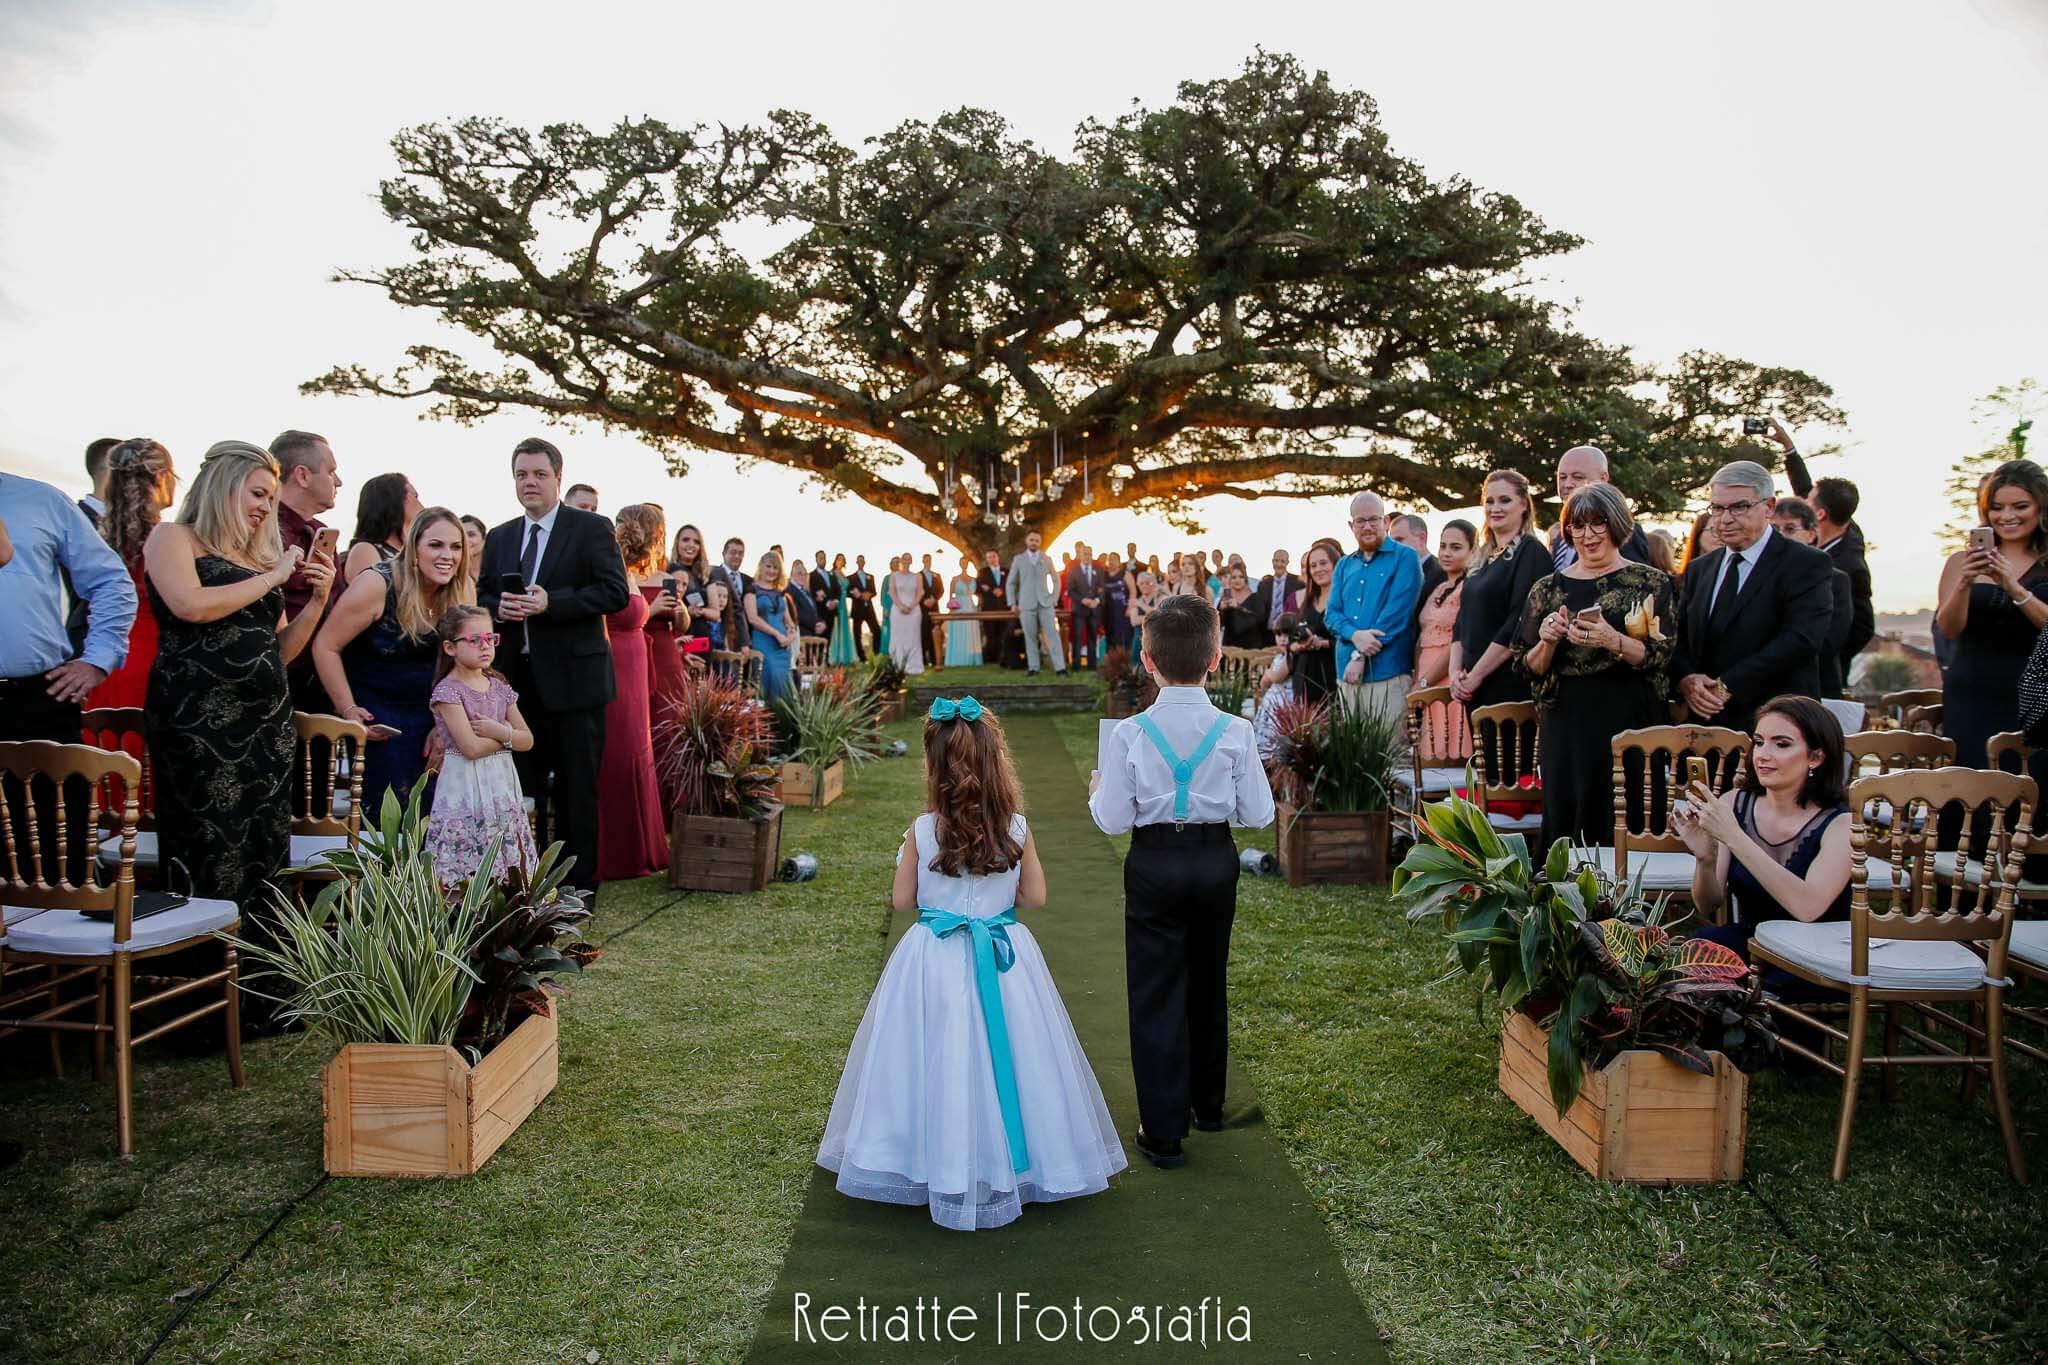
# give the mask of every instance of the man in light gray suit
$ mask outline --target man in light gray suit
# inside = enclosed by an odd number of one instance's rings
[[[1024,551],[1013,559],[1007,581],[1012,601],[1019,614],[1019,623],[1026,645],[1028,675],[1037,675],[1041,664],[1040,631],[1050,648],[1051,663],[1057,676],[1065,676],[1067,669],[1061,642],[1057,614],[1059,587],[1054,567],[1042,550],[1042,538],[1037,531],[1027,533]]]

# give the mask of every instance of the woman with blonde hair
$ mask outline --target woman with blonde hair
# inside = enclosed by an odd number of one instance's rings
[[[304,649],[325,608],[335,571],[331,554],[282,548],[277,523],[279,465],[265,448],[229,440],[209,448],[175,521],[160,523],[148,536],[142,556],[160,643],[147,686],[145,733],[152,758],[161,865],[182,865],[193,896],[234,901],[246,915],[261,908],[263,884],[289,861],[290,783],[296,743],[285,665]],[[301,570],[313,594],[295,618],[284,615],[283,584]]]
[[[404,801],[427,769],[427,749],[435,728],[431,700],[441,650],[435,627],[449,608],[475,604],[475,583],[467,568],[468,548],[465,526],[450,509],[435,507],[420,512],[413,520],[399,555],[371,563],[349,583],[313,642],[314,666],[337,714],[373,727],[364,762],[364,798],[367,817],[374,819],[388,790]]]
[[[771,550],[760,557],[752,588],[743,607],[751,638],[751,646],[762,658],[762,693],[771,700],[788,693],[792,689],[791,656],[798,635],[787,591],[788,586],[780,557]],[[909,645],[915,650],[919,644],[914,628],[909,635]]]
[[[174,500],[177,480],[170,453],[163,445],[145,437],[122,442],[109,452],[104,512],[100,532],[129,570],[137,595],[137,612],[131,626],[125,662],[88,695],[86,709],[140,707],[145,704],[148,678],[157,653],[158,631],[144,582],[143,551],[148,538]]]
[[[680,575],[665,569],[666,526],[663,511],[652,504],[638,503],[620,508],[615,517],[615,532],[627,578],[646,603],[647,613],[643,630],[648,656],[648,721],[653,738],[654,767],[661,790],[663,810],[673,810],[680,793],[673,787],[674,766],[669,757],[679,736],[675,725],[688,677],[679,641],[692,628],[692,613],[680,598],[685,585]]]
[[[1512,646],[1521,623],[1522,605],[1535,585],[1554,571],[1553,557],[1537,535],[1536,514],[1527,479],[1516,470],[1500,469],[1487,474],[1482,486],[1484,527],[1462,590],[1447,676],[1454,699],[1470,709],[1505,702],[1530,700],[1529,680],[1511,666]]]

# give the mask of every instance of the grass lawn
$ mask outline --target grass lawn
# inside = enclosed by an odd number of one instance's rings
[[[1243,882],[1232,949],[1232,1044],[1335,1238],[1355,1287],[1382,1328],[1394,1360],[1903,1358],[1900,1340],[1930,1360],[2032,1359],[2048,1339],[2048,1197],[2013,1184],[1986,1099],[1958,1111],[1955,1073],[1906,1073],[1894,1107],[1866,1080],[1846,1182],[1828,1179],[1840,1090],[1834,1078],[1796,1080],[1774,1073],[1752,1078],[1746,1184],[1659,1190],[1594,1182],[1496,1089],[1496,1035],[1475,1013],[1469,983],[1445,980],[1446,950],[1433,929],[1410,925],[1378,895],[1347,888],[1292,888],[1273,877]],[[2014,1057],[2015,1108],[2037,1182],[2048,1175],[2048,1087],[2038,1066]],[[1093,762],[1095,719],[1062,716],[1062,735],[1084,769]]]

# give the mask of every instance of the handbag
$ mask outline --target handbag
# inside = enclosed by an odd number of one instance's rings
[[[2036,747],[2048,747],[2048,629],[2044,629],[2038,636],[2034,647],[2021,673],[2019,683],[2019,726],[2028,745]]]

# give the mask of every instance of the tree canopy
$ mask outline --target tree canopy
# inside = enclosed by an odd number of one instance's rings
[[[785,465],[973,550],[1002,547],[1034,528],[1051,537],[1087,512],[1128,505],[1186,524],[1198,495],[1310,497],[1369,486],[1392,502],[1471,504],[1486,470],[1506,465],[1544,483],[1559,452],[1584,441],[1608,450],[1615,479],[1646,512],[1677,510],[1719,462],[1745,454],[1732,419],[1773,407],[1790,422],[1842,420],[1827,386],[1807,373],[1694,351],[1661,371],[1574,330],[1565,309],[1538,296],[1531,267],[1580,245],[1506,195],[1429,174],[1390,150],[1372,99],[1262,51],[1235,78],[1182,84],[1172,104],[1083,123],[1064,159],[1017,137],[997,113],[965,108],[846,147],[810,116],[779,111],[755,126],[678,127],[638,118],[601,133],[568,123],[531,131],[482,117],[412,128],[393,139],[399,172],[380,187],[383,212],[412,231],[414,259],[383,270],[341,272],[477,336],[495,356],[478,363],[443,345],[417,345],[388,373],[343,365],[303,386],[310,392],[433,398],[427,414],[464,421],[516,407],[635,434],[682,472],[693,449]]]

